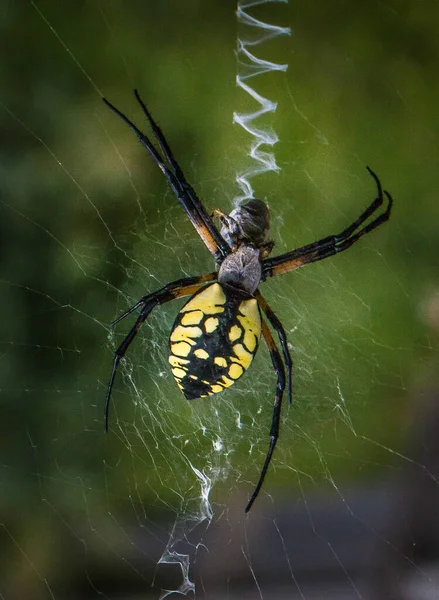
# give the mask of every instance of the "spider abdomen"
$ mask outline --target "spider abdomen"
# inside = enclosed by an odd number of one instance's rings
[[[171,333],[169,343],[170,351],[169,360],[172,372],[180,389],[189,400],[217,393],[230,386],[248,369],[258,348],[261,332],[261,317],[257,300],[244,292],[225,284],[214,283],[206,286],[192,296],[178,314]]]

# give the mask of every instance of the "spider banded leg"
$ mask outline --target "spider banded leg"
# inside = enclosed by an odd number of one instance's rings
[[[279,434],[281,407],[283,394],[285,387],[285,372],[281,357],[270,331],[264,320],[262,318],[262,335],[267,345],[271,358],[274,370],[277,376],[277,382],[276,393],[273,410],[272,424],[270,431],[270,442],[268,451],[258,482],[252,495],[246,507],[245,512],[248,512],[251,508],[259,493],[264,481],[277,441]]]
[[[172,167],[182,190],[187,193],[192,203],[194,209],[199,215],[209,232],[215,240],[223,258],[230,253],[230,249],[218,231],[210,216],[199,199],[192,186],[188,183],[184,174],[179,164],[175,158],[165,137],[161,129],[157,124],[141,98],[138,90],[134,90],[135,96],[140,105],[165,156]]]
[[[138,129],[123,113],[107,100],[103,98],[104,103],[129,126],[136,135],[140,142],[149,152],[166,178],[173,192],[208,249],[219,263],[229,253],[230,249],[210,218],[192,187],[187,182],[182,170],[175,159],[163,134],[153,119],[136,90],[135,95],[152,128],[161,148],[174,171],[167,166],[163,158],[156,149],[149,138]]]
[[[166,165],[163,159],[147,136],[140,131],[124,114],[107,100],[103,98],[104,103],[123,120],[134,132],[142,145],[146,148],[153,158],[168,181],[172,190],[189,218],[211,253],[212,253],[218,261],[218,252],[219,248],[211,233],[194,207],[191,199],[181,186],[176,176]]]
[[[107,390],[105,406],[105,431],[108,432],[109,412],[110,403],[112,390],[116,373],[121,359],[123,358],[129,346],[137,334],[141,327],[141,326],[155,306],[159,303],[156,298],[152,298],[148,301],[141,302],[144,306],[139,316],[129,332],[115,352],[112,370]],[[124,318],[128,313],[121,318]]]
[[[142,298],[132,307],[115,320],[111,325],[112,328],[113,326],[128,316],[138,308],[143,307],[136,321],[124,339],[115,352],[112,370],[107,390],[105,406],[105,429],[108,433],[109,410],[112,390],[116,373],[121,360],[139,331],[142,325],[154,307],[178,298],[191,295],[197,291],[207,282],[216,280],[218,273],[210,273],[204,275],[181,279],[170,283],[159,290]]]
[[[259,306],[261,307],[268,319],[272,327],[274,328],[278,335],[282,350],[284,363],[285,363],[287,374],[287,388],[289,403],[292,404],[292,370],[293,362],[289,351],[286,333],[284,327],[258,289],[255,294],[255,296],[258,301]]]
[[[391,195],[387,191],[383,192],[379,178],[368,166],[367,168],[370,174],[374,179],[377,186],[378,195],[357,220],[339,234],[329,236],[311,244],[304,246],[282,255],[262,261],[263,276],[267,277],[285,273],[298,268],[306,264],[318,261],[343,251],[347,249],[362,237],[389,219],[393,202]],[[384,212],[362,227],[363,223],[384,203],[384,194],[387,200],[387,206]]]

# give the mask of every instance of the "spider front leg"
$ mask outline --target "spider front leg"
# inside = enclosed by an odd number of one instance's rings
[[[111,328],[124,319],[137,309],[142,307],[140,314],[131,329],[115,352],[114,357],[112,370],[107,390],[105,405],[105,431],[108,432],[109,410],[112,391],[115,377],[120,361],[125,355],[130,345],[154,307],[161,305],[178,298],[188,296],[193,294],[197,291],[207,282],[216,280],[217,276],[216,272],[199,276],[181,279],[170,283],[159,290],[142,298],[133,306],[111,323]]]
[[[245,510],[246,514],[250,510],[259,493],[264,481],[277,441],[279,435],[281,408],[283,395],[285,387],[285,370],[282,360],[271,333],[265,321],[262,318],[262,335],[267,345],[271,358],[274,370],[277,376],[277,381],[276,392],[273,410],[272,424],[270,431],[270,441],[269,448],[258,482]]]
[[[205,244],[214,257],[217,263],[221,263],[225,256],[230,253],[230,249],[216,228],[194,190],[187,181],[181,168],[175,159],[167,141],[159,126],[155,122],[139,94],[135,89],[135,96],[147,118],[164,156],[160,154],[151,141],[129,118],[104,97],[103,100],[107,106],[125,122],[136,135],[141,144],[146,148],[166,178],[177,199]]]
[[[313,262],[332,256],[349,248],[362,237],[387,221],[390,217],[393,201],[391,196],[385,189],[383,192],[379,177],[367,166],[369,173],[375,181],[377,187],[378,195],[356,220],[339,234],[331,235],[311,244],[304,246],[282,255],[263,260],[262,264],[263,276],[265,278],[285,273]],[[387,205],[384,211],[368,223],[363,225],[384,203],[386,197]]]

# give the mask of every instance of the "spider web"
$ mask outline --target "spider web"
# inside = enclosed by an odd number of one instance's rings
[[[111,336],[107,324],[143,295],[177,278],[213,270],[212,262],[156,167],[128,130],[100,102],[103,93],[142,128],[146,127],[130,91],[137,86],[169,139],[173,151],[208,209],[229,209],[238,193],[235,177],[247,170],[248,133],[232,122],[233,114],[253,114],[256,99],[235,88],[236,40],[254,40],[242,22],[237,29],[234,3],[88,3],[8,2],[1,23],[7,48],[1,73],[2,155],[2,325],[3,475],[0,598],[156,598],[160,597],[337,598],[421,598],[438,596],[435,501],[438,493],[435,435],[437,386],[437,279],[436,136],[437,9],[390,3],[352,9],[352,4],[244,3],[245,10],[261,22],[292,28],[292,35],[266,39],[256,54],[270,64],[289,65],[288,72],[274,70],[251,80],[258,95],[278,104],[278,112],[262,115],[257,129],[277,132],[276,169],[254,179],[255,194],[270,203],[276,254],[344,229],[371,200],[375,191],[364,167],[369,163],[396,199],[391,221],[343,255],[263,284],[263,293],[287,329],[294,362],[294,405],[283,409],[280,438],[263,490],[247,518],[243,513],[266,455],[275,381],[267,351],[262,347],[248,374],[230,390],[202,402],[186,403],[176,387],[167,365],[167,338],[180,304],[176,302],[154,311],[131,348],[116,383],[109,435],[103,433],[103,402],[114,349],[129,329],[124,321]]]

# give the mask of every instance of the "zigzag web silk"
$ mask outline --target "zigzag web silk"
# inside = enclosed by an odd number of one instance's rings
[[[250,84],[250,79],[271,71],[287,71],[288,64],[279,64],[257,57],[253,49],[267,41],[282,35],[290,35],[290,28],[277,26],[260,20],[251,15],[248,11],[256,6],[278,2],[286,4],[287,0],[257,0],[249,2],[238,1],[236,13],[238,24],[245,35],[250,27],[252,34],[248,40],[247,37],[237,37],[237,66],[236,85],[254,99],[259,108],[251,113],[234,112],[233,122],[244,128],[252,138],[249,154],[254,163],[251,167],[236,175],[236,181],[242,192],[235,200],[235,206],[244,200],[254,197],[254,192],[250,182],[250,178],[268,171],[278,171],[274,153],[262,150],[261,146],[274,146],[279,139],[273,128],[257,126],[257,120],[264,115],[276,111],[277,103],[260,95]],[[209,495],[213,484],[220,479],[225,479],[229,471],[227,467],[222,469],[217,465],[206,473],[189,464],[199,482],[201,489],[199,508],[196,515],[189,516],[185,514],[177,516],[174,527],[165,550],[160,559],[158,564],[180,564],[183,580],[178,592],[184,594],[195,591],[195,587],[190,579],[189,572],[190,562],[189,557],[176,551],[176,545],[184,539],[192,528],[206,520],[208,526],[213,516],[209,500]],[[216,455],[223,450],[223,442],[218,439],[213,441],[213,450]],[[174,591],[166,591],[160,596],[161,600]]]
[[[249,155],[255,163],[246,170],[237,174],[236,180],[243,194],[236,198],[235,204],[254,197],[254,191],[249,180],[255,176],[270,171],[280,171],[273,152],[262,150],[261,146],[274,146],[279,140],[277,133],[270,127],[257,126],[258,119],[268,113],[275,112],[277,108],[277,102],[262,96],[250,84],[250,79],[274,71],[285,72],[288,68],[288,64],[281,64],[262,59],[255,54],[255,48],[268,41],[279,36],[291,34],[291,29],[287,27],[282,27],[265,22],[252,16],[246,11],[257,6],[276,3],[287,3],[287,0],[256,0],[248,2],[238,2],[237,15],[238,23],[252,29],[251,39],[238,38],[237,47],[238,72],[236,78],[237,86],[253,98],[260,107],[254,111],[245,113],[235,112],[233,120],[250,134],[253,139],[250,146]]]

